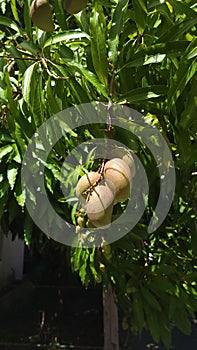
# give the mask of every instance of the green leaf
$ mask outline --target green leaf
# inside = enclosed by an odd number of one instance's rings
[[[21,181],[20,183],[20,177],[18,177],[16,183],[14,193],[14,195],[19,205],[19,206],[24,207],[25,203],[25,191],[24,187],[22,191]]]
[[[56,20],[57,18],[58,23],[62,30],[66,30],[67,28],[67,24],[64,8],[64,2],[61,0],[57,0],[53,2],[53,6],[55,14]]]
[[[124,23],[124,19],[128,4],[128,0],[123,0],[118,2],[114,12],[113,14],[111,26],[109,31],[108,44],[108,53],[110,61],[111,61],[114,65],[117,60],[118,56],[119,37],[122,31]]]
[[[104,85],[100,83],[100,82],[95,74],[85,68],[81,65],[76,63],[77,62],[67,62],[67,65],[75,69],[75,71],[76,71],[83,75],[85,79],[91,83],[101,94],[109,100],[108,92],[107,91]]]
[[[1,132],[0,133],[0,142],[14,142],[14,139],[8,134],[4,132],[5,133]]]
[[[171,5],[174,11],[178,14],[183,14],[185,15],[189,18],[196,18],[196,13],[193,9],[189,7],[189,5],[183,2],[175,0],[168,0],[168,1]]]
[[[8,105],[10,110],[12,114],[12,116],[18,115],[18,109],[17,102],[14,100],[13,95],[14,90],[13,87],[11,78],[8,71],[4,72],[4,80],[7,86],[7,95]],[[14,122],[13,120],[13,124],[14,126]]]
[[[19,22],[19,18],[16,5],[16,0],[12,0],[10,1],[11,5],[11,9],[15,20]]]
[[[182,58],[184,60],[188,60],[193,58],[196,57],[197,53],[197,37],[194,37],[190,44],[188,45],[187,49],[186,49],[184,54]]]
[[[35,125],[38,127],[41,126],[44,120],[44,106],[42,98],[43,93],[42,82],[42,75],[39,73],[37,71],[34,77],[34,90],[32,91],[31,100],[31,108],[34,118]]]
[[[160,339],[161,335],[160,325],[159,318],[159,314],[154,309],[150,308],[150,306],[145,303],[144,306],[145,313],[147,326],[148,326],[148,330],[149,330],[154,341],[158,343]]]
[[[101,277],[97,271],[95,267],[95,258],[96,248],[94,247],[93,246],[92,251],[89,256],[90,263],[89,264],[90,269],[93,275],[95,281],[98,283],[101,281]]]
[[[54,35],[47,40],[44,44],[43,48],[45,48],[54,44],[58,44],[57,43],[73,41],[74,42],[80,43],[80,40],[85,38],[87,43],[89,40],[89,36],[87,33],[76,30],[72,30],[74,31],[67,31],[60,33]],[[83,44],[83,41],[82,42]]]
[[[141,36],[142,35],[143,35],[147,22],[147,11],[145,6],[144,1],[133,0],[134,6],[134,12],[135,20],[138,30]]]
[[[35,72],[37,68],[37,63],[34,63],[30,65],[25,72],[24,77],[23,75],[22,89],[24,100],[28,103],[26,104],[31,105],[32,99],[33,94],[34,96],[35,88]]]
[[[24,73],[27,68],[26,62],[22,59],[22,55],[20,51],[14,46],[16,45],[12,45],[7,47],[7,50],[11,56],[17,57],[19,59],[16,59],[16,63],[19,68],[21,73]]]
[[[184,41],[172,41],[165,43],[161,43],[146,47],[147,48],[141,48],[138,52],[133,55],[131,60],[122,67],[119,69],[121,70],[125,68],[132,67],[137,67],[149,64],[158,63],[162,62],[167,55],[172,56],[179,56],[183,53],[184,53],[188,46],[188,41],[182,40]]]
[[[19,33],[21,33],[21,30],[15,22],[9,18],[8,17],[0,16],[0,25],[3,25],[14,30],[15,31]]]
[[[6,204],[8,200],[9,196],[8,195],[8,190],[5,195],[1,198],[0,199],[0,219],[3,215],[6,207]]]
[[[51,83],[51,78],[50,76],[47,82],[47,100],[52,113],[54,114],[58,113],[61,109],[61,107],[58,102],[58,99],[54,93],[54,88],[52,88]]]
[[[24,7],[23,18],[25,26],[25,29],[29,38],[32,39],[32,29],[30,13],[30,5],[32,1],[31,0],[27,0],[25,1],[24,2]]]
[[[143,308],[142,299],[140,297],[139,293],[135,293],[134,295],[133,304],[133,314],[135,322],[140,332],[143,329],[145,320],[144,319],[144,312]]]
[[[179,67],[176,72],[172,79],[170,89],[169,87],[168,99],[168,103],[169,107],[170,107],[175,104],[176,101],[188,83],[197,71],[197,58],[193,59],[195,60],[181,61]]]
[[[38,54],[41,49],[40,49],[39,45],[36,44],[30,41],[27,41],[25,40],[20,43],[21,48],[27,52],[28,55],[28,52],[32,54],[34,57],[35,58]]]
[[[140,290],[142,296],[145,302],[147,302],[149,305],[151,307],[159,312],[163,311],[162,310],[160,305],[156,298],[154,296],[147,288],[141,287]]]
[[[1,161],[3,157],[10,153],[13,149],[11,145],[6,145],[0,148],[0,161]]]
[[[24,240],[26,245],[29,246],[30,246],[32,239],[32,233],[33,223],[32,219],[29,214],[27,210],[25,211],[24,228]]]
[[[147,87],[137,88],[127,92],[127,93],[120,95],[120,97],[119,101],[123,101],[125,100],[131,103],[138,103],[147,99],[156,98],[166,94],[167,92],[167,87],[164,85],[153,85]]]
[[[183,303],[179,303],[179,307],[177,307],[176,312],[175,311],[173,319],[175,323],[175,324],[180,331],[185,334],[188,335],[191,333],[191,324],[188,318],[188,316],[184,307]]]
[[[101,82],[107,87],[108,83],[108,64],[107,60],[106,37],[106,24],[105,15],[104,17],[102,6],[98,6],[96,10],[95,7],[92,12],[92,16],[90,19],[90,23],[91,43],[91,47],[92,59],[95,71]]]
[[[184,34],[190,30],[191,28],[197,24],[197,17],[189,19],[176,23],[168,28],[163,35],[160,36],[157,42],[168,42],[170,37],[170,41],[177,40]]]
[[[169,350],[172,341],[171,332],[170,325],[169,327],[169,322],[166,322],[166,321],[163,316],[164,314],[163,312],[161,315],[162,323],[162,327],[160,327],[161,333],[161,339],[163,342],[167,350],[168,348]]]
[[[5,181],[1,182],[0,193],[0,198],[3,198],[7,193],[9,188],[9,184],[6,179]]]
[[[13,190],[15,184],[16,178],[18,171],[18,166],[15,164],[12,163],[8,165],[7,172],[7,176],[8,180],[11,190]]]

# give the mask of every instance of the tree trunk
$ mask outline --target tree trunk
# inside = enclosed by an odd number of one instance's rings
[[[114,294],[111,285],[109,285],[109,287],[107,291],[103,291],[103,308],[104,328],[104,350],[119,350],[119,342],[118,321],[118,311],[117,306],[114,300]]]

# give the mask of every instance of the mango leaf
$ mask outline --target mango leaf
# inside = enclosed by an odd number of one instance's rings
[[[95,258],[96,248],[94,247],[93,246],[92,251],[89,256],[89,266],[92,273],[95,281],[98,283],[101,281],[101,277],[99,273],[97,271],[95,267]]]
[[[140,297],[139,293],[135,293],[134,295],[133,302],[133,314],[135,322],[140,332],[143,329],[145,320],[144,319],[144,313],[142,299]]]
[[[24,228],[24,240],[26,245],[29,246],[30,246],[32,239],[32,233],[33,223],[32,219],[29,214],[27,210],[25,210]]]
[[[34,63],[30,65],[25,72],[23,79],[22,86],[22,90],[24,99],[27,103],[27,104],[31,106],[32,102],[32,98],[34,94],[35,90],[35,74],[37,67],[37,63]]]
[[[170,347],[172,339],[171,334],[171,330],[168,320],[167,321],[165,316],[164,318],[164,313],[161,313],[162,327],[160,327],[161,333],[161,339],[164,344],[166,348],[166,349],[170,349]]]
[[[113,14],[111,26],[109,31],[108,44],[108,53],[110,61],[111,61],[114,65],[117,60],[118,56],[119,37],[122,31],[124,23],[124,19],[128,4],[128,0],[123,0],[118,2],[114,12]]]
[[[179,67],[176,72],[172,79],[170,89],[169,87],[168,99],[168,103],[169,107],[170,107],[175,104],[176,101],[188,83],[192,78],[196,72],[197,70],[197,58],[193,59],[195,60],[181,61]]]
[[[0,193],[0,198],[2,198],[7,194],[9,187],[9,182],[8,184],[7,180],[1,182]]]
[[[20,28],[14,21],[7,17],[1,16],[0,17],[0,25],[3,25],[14,30],[15,31],[19,33],[21,33],[21,29]]]
[[[188,45],[187,49],[186,49],[184,54],[182,58],[184,60],[190,59],[196,57],[197,53],[197,39],[195,36],[189,45]]]
[[[143,0],[139,1],[137,0],[133,0],[134,7],[134,11],[135,21],[140,35],[143,35],[147,22],[147,12],[146,8],[145,3]]]
[[[51,83],[51,78],[50,76],[47,82],[47,100],[52,113],[54,114],[58,113],[61,109],[61,107],[59,105],[58,100],[54,94],[54,92],[53,94],[54,88],[52,88]]]
[[[171,41],[173,42],[162,43],[156,44],[142,49],[133,55],[132,59],[122,67],[119,69],[121,70],[125,68],[132,67],[136,67],[149,64],[158,63],[162,62],[167,55],[172,56],[179,56],[184,53],[188,46],[188,41]]]
[[[18,171],[18,166],[15,164],[12,163],[8,165],[7,172],[7,176],[8,180],[11,190],[13,190],[15,184],[16,178]]]
[[[183,14],[187,16],[189,18],[195,18],[196,16],[196,12],[190,7],[188,6],[190,5],[183,2],[174,0],[168,0],[168,1],[171,5],[176,14]]]
[[[97,6],[99,7],[93,9],[92,13],[92,17],[90,18],[90,22],[91,44],[91,49],[93,65],[97,75],[102,83],[107,87],[108,83],[108,64],[107,60],[106,37],[106,24],[105,15],[104,17],[102,6]]]
[[[141,294],[145,302],[149,304],[148,305],[159,312],[163,311],[162,310],[160,305],[156,298],[154,296],[147,288],[141,287],[140,290]]]
[[[35,125],[38,127],[43,123],[44,119],[44,106],[42,100],[42,95],[43,91],[42,84],[42,75],[39,73],[37,71],[34,77],[34,90],[32,91],[31,104],[31,108],[34,118]]]
[[[10,110],[12,114],[12,117],[16,115],[18,115],[18,109],[17,102],[14,100],[13,95],[13,87],[11,78],[8,71],[5,71],[4,74],[4,80],[6,84],[7,90],[6,89],[7,95],[8,105]],[[13,127],[14,125],[14,119],[13,121]]]
[[[25,192],[24,187],[22,190],[20,179],[20,177],[17,177],[17,178],[14,191],[14,195],[19,205],[19,206],[24,207],[25,203]]]
[[[149,304],[144,303],[144,307],[146,322],[149,330],[154,341],[158,343],[160,339],[161,335],[161,332],[159,322],[159,314],[155,310],[151,308]]]
[[[55,16],[61,29],[64,30],[66,30],[68,26],[67,25],[66,19],[65,18],[64,3],[62,0],[57,0],[53,2],[53,6],[55,14]]]
[[[196,76],[193,80],[192,78],[191,86],[190,90],[187,96],[187,99],[185,107],[182,112],[179,119],[178,117],[177,125],[178,127],[184,130],[187,130],[192,127],[196,120],[197,100],[197,78]]]
[[[181,36],[187,32],[194,26],[197,24],[197,17],[189,19],[176,23],[168,28],[163,35],[161,35],[157,41],[158,42],[168,42],[170,37],[170,39],[171,41],[176,40],[178,40]]]
[[[11,0],[10,3],[11,3],[11,7],[12,13],[14,17],[15,20],[19,22],[19,18],[16,5],[16,0]]]
[[[125,100],[132,103],[138,103],[147,99],[155,98],[159,98],[158,97],[166,94],[167,92],[167,87],[164,85],[154,85],[147,87],[137,88],[127,92],[127,93],[120,95],[119,101],[123,101]]]
[[[27,52],[28,55],[28,52],[32,54],[34,57],[35,59],[35,57],[39,52],[40,50],[41,52],[41,48],[37,44],[30,41],[27,41],[25,40],[20,43],[20,47]]]
[[[22,74],[23,73],[24,73],[27,68],[26,62],[22,59],[22,55],[20,51],[18,50],[17,49],[14,45],[11,45],[7,47],[7,49],[10,55],[18,58],[17,60],[16,58],[16,63],[19,68]]]
[[[98,79],[96,75],[87,69],[85,68],[81,65],[73,61],[71,62],[67,62],[67,65],[73,68],[78,72],[83,75],[85,79],[89,81],[101,94],[109,100],[108,92],[107,91],[105,87]]]
[[[173,319],[177,328],[180,329],[181,332],[187,335],[189,335],[191,332],[191,324],[189,320],[188,316],[184,307],[183,303],[179,303],[179,306],[177,308],[175,313]]]
[[[6,204],[8,200],[9,196],[8,197],[8,192],[6,192],[6,194],[1,198],[0,199],[0,219],[3,215],[6,207]]]
[[[24,2],[24,7],[23,18],[25,26],[25,29],[29,38],[32,39],[32,29],[30,13],[30,5],[32,1],[31,0],[27,0],[25,1]]]
[[[58,44],[57,43],[73,41],[73,42],[77,41],[77,43],[80,43],[81,39],[86,39],[86,44],[89,40],[89,36],[87,33],[76,30],[72,30],[74,31],[67,31],[60,33],[54,35],[47,40],[44,44],[43,48],[45,48],[54,44]],[[83,43],[83,40],[82,41]]]
[[[14,142],[14,140],[10,135],[6,133],[0,132],[0,142]]]
[[[0,161],[1,161],[3,157],[10,153],[13,149],[11,145],[6,145],[0,148]]]

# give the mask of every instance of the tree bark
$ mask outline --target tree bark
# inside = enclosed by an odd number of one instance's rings
[[[119,346],[118,315],[118,311],[117,306],[114,299],[114,294],[111,286],[110,284],[107,291],[103,291],[103,309],[104,329],[104,350],[119,350]]]

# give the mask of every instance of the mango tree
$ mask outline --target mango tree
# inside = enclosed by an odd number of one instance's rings
[[[78,182],[85,173],[96,172],[102,175],[107,158],[95,157],[95,150],[89,151],[88,147],[76,156],[77,162],[75,167],[69,167],[63,160],[81,143],[103,139],[112,139],[126,148],[139,163],[147,174],[149,194],[141,197],[146,208],[139,221],[121,238],[110,244],[105,238],[99,246],[66,246],[73,272],[78,273],[85,287],[98,283],[115,295],[115,301],[122,316],[122,328],[137,334],[145,328],[150,332],[155,342],[163,342],[166,348],[170,347],[172,326],[178,327],[184,334],[189,334],[191,329],[190,320],[194,317],[197,306],[196,293],[197,266],[196,193],[197,126],[196,115],[197,100],[196,87],[197,82],[196,39],[197,18],[195,0],[184,1],[114,0],[66,1],[58,0],[50,1],[9,1],[5,0],[0,2],[1,9],[0,24],[1,49],[0,64],[0,97],[1,105],[0,148],[0,208],[1,226],[5,233],[11,230],[14,236],[19,235],[29,247],[35,244],[42,246],[48,239],[35,224],[26,206],[28,191],[21,183],[21,171],[25,153],[32,138],[41,126],[53,116],[72,107],[96,102],[109,109],[113,105],[125,107],[122,127],[114,124],[113,117],[98,123],[82,125],[72,129],[67,120],[63,120],[62,135],[52,147],[44,164],[44,182],[47,195],[53,208],[60,217],[76,227],[79,233],[81,229],[91,233],[91,227],[87,226],[88,214],[79,208],[75,190]],[[159,227],[154,231],[147,230],[151,218],[158,219],[156,209],[161,182],[158,165],[142,135],[138,138],[129,113],[130,108],[142,115],[143,125],[159,131],[168,146],[172,156],[176,173],[176,187],[170,211]],[[111,222],[122,215],[133,198],[131,189],[131,198],[123,197],[113,206]],[[32,4],[37,8],[40,2],[46,4],[51,18],[41,18],[29,9]],[[171,168],[168,155],[164,151],[159,160],[167,169]],[[135,181],[140,180],[141,173],[137,167],[132,186],[136,189]],[[150,145],[160,148],[156,138],[150,133]],[[42,205],[41,218],[47,218],[47,207]],[[40,205],[32,192],[31,200],[35,208]],[[62,193],[62,183],[61,170],[64,164],[64,193]],[[80,13],[75,8],[76,2],[82,4]],[[40,151],[44,146],[39,142]],[[50,20],[48,28],[45,22]]]

